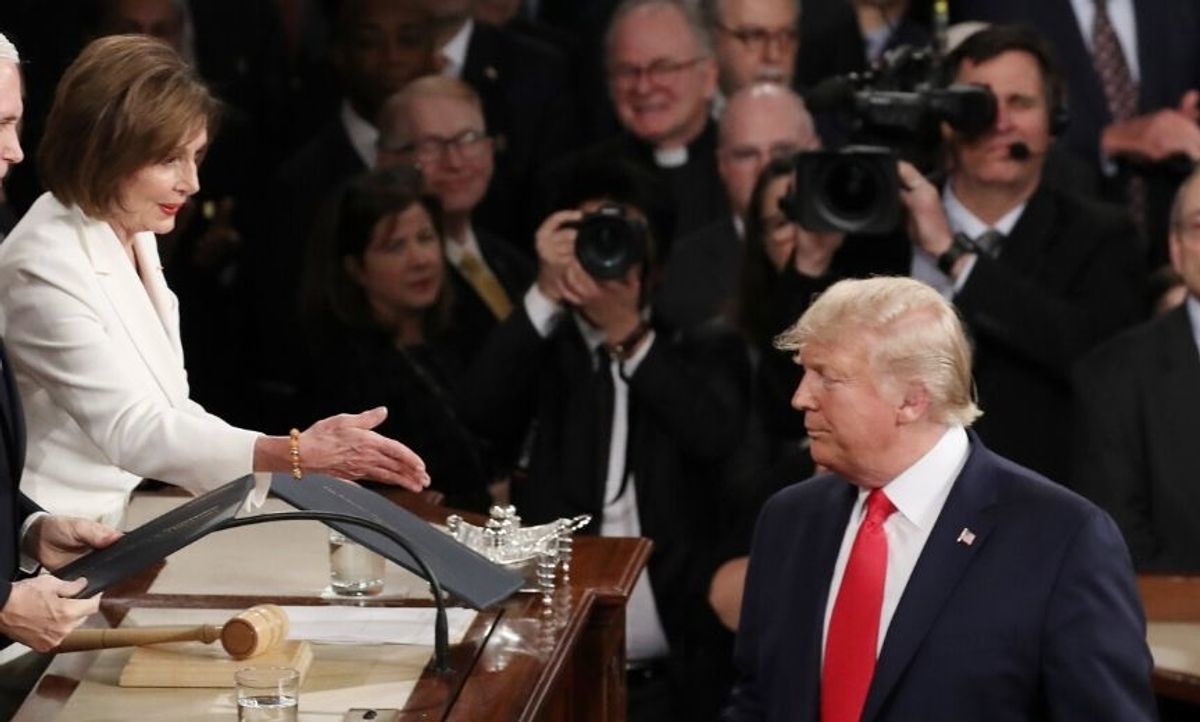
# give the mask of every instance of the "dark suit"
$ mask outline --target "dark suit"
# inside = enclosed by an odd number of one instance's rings
[[[18,489],[25,456],[25,432],[20,403],[10,364],[0,343],[0,424],[0,610],[7,603],[13,580],[18,576],[19,568],[18,534],[26,518],[40,509]],[[0,635],[0,647],[7,646],[11,641]]]
[[[575,107],[570,89],[567,59],[557,49],[538,40],[476,21],[467,46],[461,78],[479,94],[488,131],[499,139],[494,175],[486,196],[473,216],[479,224],[521,247],[532,247],[532,231],[540,220],[530,202],[536,173],[575,145]]]
[[[722,461],[739,445],[746,409],[748,371],[739,340],[727,334],[680,335],[661,329],[629,381],[629,426],[627,467],[633,475],[641,534],[655,541],[648,567],[650,582],[672,654],[673,669],[683,680],[700,665],[714,665],[705,619],[716,622],[704,601],[713,569],[713,527]],[[497,442],[519,442],[532,420],[536,434],[528,450],[528,477],[513,483],[513,499],[526,522],[540,523],[581,514],[592,514],[591,533],[598,531],[603,513],[609,420],[597,411],[612,388],[601,385],[593,368],[593,359],[573,319],[565,317],[545,340],[537,334],[522,304],[492,335],[461,388],[463,416],[480,434]]]
[[[1069,377],[1072,364],[1093,346],[1144,317],[1141,287],[1144,271],[1131,221],[1119,209],[1042,186],[1034,193],[996,260],[978,257],[965,285],[953,299],[975,344],[974,374],[984,415],[975,425],[980,436],[999,453],[1054,479],[1068,479],[1071,399]],[[845,247],[837,259],[844,275],[865,276],[874,273],[910,274],[913,246],[901,237],[890,242],[866,238]]]
[[[1102,86],[1070,3],[1039,0],[960,0],[952,4],[957,19],[1024,24],[1034,28],[1049,40],[1063,67],[1067,82],[1070,120],[1062,142],[1099,175],[1101,130],[1113,121]],[[1138,113],[1176,107],[1186,91],[1200,87],[1200,5],[1192,0],[1133,0],[1140,71]],[[1150,233],[1152,263],[1165,260],[1166,223],[1174,186],[1179,179],[1151,178],[1147,216]],[[1123,201],[1123,180],[1119,178],[1107,183],[1106,198]]]
[[[1145,623],[1127,551],[1111,518],[1082,498],[996,455],[973,438],[970,453],[927,540],[885,635],[862,716],[864,722],[966,720],[1118,720],[1125,722],[1156,719],[1150,681],[1152,664],[1145,640]],[[823,624],[830,582],[857,488],[835,475],[822,475],[782,491],[768,502],[759,520],[750,562],[737,644],[736,661],[743,675],[726,716],[729,721],[773,720],[799,722],[819,720]],[[964,527],[976,535],[972,544],[955,543]]]
[[[469,365],[486,342],[488,336],[500,321],[457,268],[451,265],[449,275],[454,295],[451,326],[447,335],[447,344],[455,350],[465,365]],[[520,305],[523,296],[533,281],[535,274],[533,262],[520,251],[504,240],[474,226],[475,236],[485,263],[503,287],[514,308]]]
[[[1200,446],[1196,442],[1196,431],[1200,426],[1200,356],[1186,309],[1182,308],[1131,330],[1099,347],[1078,365],[1075,376],[1077,429],[1073,483],[1074,487],[1113,514],[1129,545],[1136,565],[1144,569],[1200,572]]]

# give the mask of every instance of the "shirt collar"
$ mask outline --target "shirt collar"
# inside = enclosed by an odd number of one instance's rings
[[[379,132],[375,126],[362,117],[353,109],[348,101],[343,101],[340,114],[342,123],[352,146],[367,168],[375,168]]]
[[[942,199],[943,205],[951,231],[958,233],[963,233],[973,240],[990,229],[994,229],[1002,233],[1005,237],[1009,236],[1025,209],[1027,202],[1022,202],[1006,213],[993,225],[989,226],[972,213],[957,197],[953,191],[952,183],[948,181],[943,188]]]
[[[456,34],[442,47],[441,52],[446,64],[442,71],[443,75],[457,78],[461,76],[464,66],[470,38],[473,31],[474,20],[469,17]]]
[[[482,261],[483,257],[482,252],[472,226],[468,224],[462,239],[452,239],[447,237],[444,246],[444,252],[448,262],[457,267],[461,262],[462,257],[468,252],[472,253]]]
[[[930,530],[937,519],[948,495],[966,460],[969,450],[969,441],[964,428],[958,425],[949,427],[936,444],[923,456],[884,487],[886,495],[900,513],[910,522],[922,530]],[[865,489],[860,492],[860,497],[868,493]]]
[[[1189,294],[1185,303],[1187,313],[1189,317],[1194,340],[1198,349],[1200,349],[1200,300],[1194,295]]]

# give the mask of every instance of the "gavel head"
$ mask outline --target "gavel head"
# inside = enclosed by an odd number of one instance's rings
[[[234,659],[245,659],[269,651],[288,637],[288,619],[285,611],[279,606],[272,604],[263,604],[254,606],[240,613],[224,624],[221,634],[221,643],[226,652]]]

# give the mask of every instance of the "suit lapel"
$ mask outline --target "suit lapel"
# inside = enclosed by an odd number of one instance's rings
[[[1139,71],[1138,88],[1138,109],[1152,109],[1157,99],[1168,96],[1166,85],[1172,76],[1172,69],[1164,67],[1164,61],[1168,58],[1157,45],[1155,41],[1164,35],[1164,29],[1169,27],[1167,15],[1169,11],[1167,4],[1161,0],[1154,0],[1147,2],[1133,2],[1137,40],[1137,51]]]
[[[1070,89],[1086,106],[1069,108],[1072,116],[1092,119],[1101,126],[1108,123],[1111,119],[1106,98],[1098,76],[1094,69],[1092,55],[1082,34],[1079,23],[1069,2],[1048,2],[1038,0],[1039,9],[1030,11],[1029,18],[1044,13],[1046,28],[1045,36],[1065,40],[1065,47],[1059,48],[1058,56],[1062,59],[1066,76],[1075,81]]]
[[[995,523],[989,508],[995,503],[995,489],[991,482],[992,463],[977,438],[972,435],[971,452],[938,518],[915,567],[889,626],[877,664],[862,719],[873,721],[904,672],[974,557],[986,543]],[[957,541],[964,528],[975,535],[970,543]]]
[[[100,286],[139,354],[168,398],[176,401],[187,397],[186,379],[181,372],[181,354],[175,334],[166,330],[174,324],[170,316],[161,316],[159,311],[171,314],[173,310],[156,252],[147,249],[145,244],[154,242],[152,233],[135,239],[135,252],[143,264],[150,264],[146,271],[148,281],[144,283],[125,254],[120,242],[107,224],[85,219],[83,230],[86,248],[98,278]]]
[[[1172,466],[1177,470],[1200,469],[1200,446],[1195,443],[1196,424],[1200,419],[1200,355],[1195,344],[1189,317],[1184,306],[1171,312],[1159,331],[1162,372],[1152,379],[1152,395],[1147,404],[1148,412],[1159,419],[1151,427],[1162,430],[1163,438],[1151,438],[1154,447],[1169,450],[1160,457],[1172,460]]]

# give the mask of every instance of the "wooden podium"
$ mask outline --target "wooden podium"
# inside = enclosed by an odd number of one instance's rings
[[[403,708],[402,721],[474,722],[484,719],[497,722],[571,721],[614,722],[625,719],[625,605],[649,556],[651,544],[647,539],[580,537],[575,542],[569,585],[558,589],[548,609],[539,595],[522,593],[478,615],[462,642],[451,647],[452,672],[441,676],[427,667]],[[147,592],[162,566],[110,590],[102,602],[102,616],[107,624],[116,626],[135,607],[177,608],[240,608],[267,601],[283,605],[331,604],[317,596],[304,597],[156,594]],[[97,652],[58,654],[14,718],[15,722],[40,722],[56,719],[95,659]],[[429,520],[442,521],[448,510],[421,504],[413,495],[393,490],[388,496]],[[419,601],[392,601],[390,605],[428,605]]]

